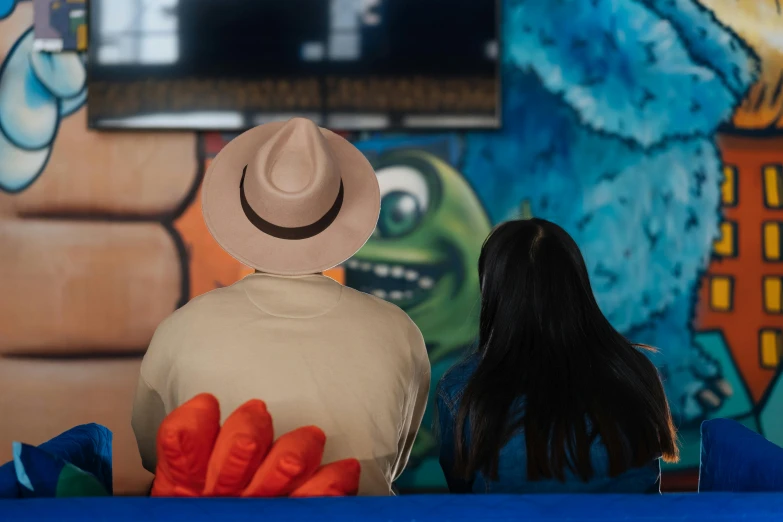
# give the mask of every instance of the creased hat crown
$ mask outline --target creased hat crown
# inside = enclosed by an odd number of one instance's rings
[[[247,165],[244,177],[243,188],[248,205],[264,220],[281,227],[304,227],[316,222],[332,208],[340,191],[341,177],[327,142],[318,126],[309,120],[301,118],[294,118],[286,123],[272,138],[262,145]]]

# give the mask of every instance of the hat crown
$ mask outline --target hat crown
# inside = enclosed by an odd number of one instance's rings
[[[326,139],[317,125],[308,119],[294,118],[282,126],[255,154],[246,167],[244,189],[247,204],[263,219],[277,226],[291,228],[308,226],[318,221],[333,207],[340,190],[341,176]]]

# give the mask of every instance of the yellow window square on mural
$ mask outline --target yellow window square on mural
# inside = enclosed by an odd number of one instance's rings
[[[761,329],[759,342],[760,346],[760,363],[763,368],[770,369],[775,369],[779,366],[783,349],[783,336],[780,330],[776,329]]]
[[[779,313],[783,312],[783,279],[779,276],[765,276],[763,282],[764,308],[766,312],[779,314]]]
[[[723,170],[724,174],[724,179],[721,185],[722,202],[724,206],[735,206],[737,203],[737,167],[730,165],[726,165]]]
[[[733,257],[737,255],[737,230],[736,223],[729,221],[724,221],[720,226],[720,237],[714,242],[714,253],[723,257]]]
[[[780,223],[776,222],[766,222],[763,226],[763,248],[764,258],[769,261],[781,261],[781,244]]]
[[[713,276],[710,280],[710,304],[712,309],[716,311],[723,312],[731,311],[733,298],[733,279],[728,276]]]
[[[765,205],[770,208],[783,208],[783,202],[782,195],[783,187],[783,165],[767,165],[762,168],[764,181],[764,187]]]

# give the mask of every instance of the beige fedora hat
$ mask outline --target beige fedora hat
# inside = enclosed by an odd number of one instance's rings
[[[294,118],[289,121],[266,124],[247,131],[228,143],[212,162],[206,174],[203,187],[202,210],[209,231],[222,248],[241,263],[263,272],[282,275],[299,275],[321,272],[340,264],[355,254],[366,242],[374,231],[380,211],[380,191],[374,170],[363,154],[344,138],[304,118]]]

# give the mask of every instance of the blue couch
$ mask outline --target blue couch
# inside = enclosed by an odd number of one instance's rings
[[[699,483],[699,492],[783,492],[783,449],[767,440],[759,434],[732,420],[724,419],[715,419],[703,422],[701,429],[701,457]],[[781,504],[781,521],[783,521],[783,504]]]
[[[464,495],[403,496],[395,498],[273,499],[165,499],[143,498],[84,498],[0,500],[0,520],[49,520],[61,522],[92,520],[131,521],[164,521],[185,520],[192,522],[223,520],[320,522],[356,520],[386,522],[485,521],[555,521],[627,522],[636,520],[648,522],[668,521],[685,522],[779,522],[783,521],[783,482],[775,482],[783,477],[783,450],[733,421],[715,420],[704,423],[702,430],[701,494],[631,495],[530,495],[526,496]],[[70,450],[59,454],[68,455],[72,463],[110,475],[110,451],[101,450],[83,438],[88,432],[70,431]],[[778,493],[731,493],[753,489]],[[41,446],[62,450],[63,446],[54,445],[55,439]],[[4,480],[4,466],[0,471],[0,485]]]
[[[367,498],[246,500],[242,499],[176,499],[112,498],[0,501],[0,520],[78,522],[88,520],[170,522],[181,520],[189,522],[239,521],[288,522],[344,522],[353,520],[387,522],[556,521],[627,522],[637,520],[647,522],[736,522],[780,522],[783,518],[783,494],[694,494],[653,496],[635,495],[582,495],[524,496],[457,495],[405,496],[394,498]]]

